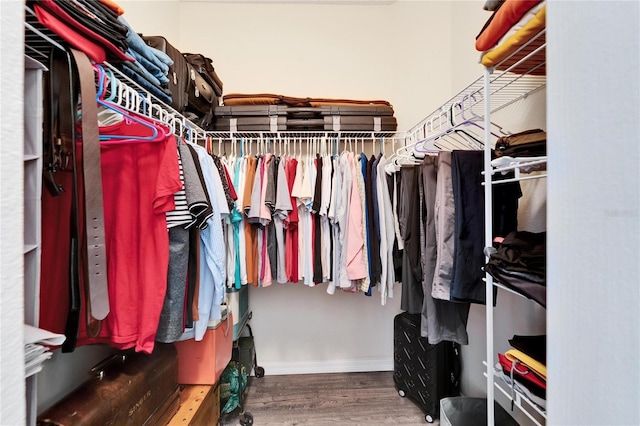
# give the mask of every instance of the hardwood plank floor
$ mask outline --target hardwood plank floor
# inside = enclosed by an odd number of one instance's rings
[[[387,424],[404,425],[427,425],[422,412],[415,404],[406,398],[400,397],[395,389],[391,372],[372,372],[368,373],[343,373],[273,376],[267,376],[260,378],[251,377],[245,400],[244,409],[253,415],[255,425],[263,426],[276,425],[281,426],[304,425],[383,425]],[[223,421],[223,426],[239,424],[238,418]]]

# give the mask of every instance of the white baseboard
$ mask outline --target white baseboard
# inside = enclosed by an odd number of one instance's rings
[[[303,374],[332,373],[357,372],[384,371],[393,371],[393,359],[376,359],[354,360],[309,361],[299,362],[271,362],[261,363],[258,357],[258,364],[265,369],[265,375],[280,375]]]

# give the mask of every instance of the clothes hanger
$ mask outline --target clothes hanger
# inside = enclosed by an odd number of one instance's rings
[[[474,126],[484,131],[484,127],[476,123],[483,118],[474,114],[473,117],[468,118],[464,116],[465,109],[463,104],[466,100],[471,99],[468,94],[460,102],[452,104],[447,111],[442,111],[429,122],[425,126],[429,125],[432,131],[436,129],[434,120],[438,120],[438,132],[415,143],[413,147],[413,152],[415,156],[419,158],[423,155],[429,153],[435,149],[440,150],[451,150],[451,144],[447,148],[446,141],[448,136],[453,133],[458,133],[468,141],[467,146],[469,145],[475,149],[480,149],[484,146],[479,138],[472,136],[471,132],[463,129],[467,126]],[[460,108],[461,122],[455,122],[455,107]],[[447,127],[442,126],[442,117],[446,117]]]
[[[451,110],[452,108],[451,122],[454,123],[455,109],[456,107],[460,109],[460,115],[463,121],[455,124],[470,124],[480,129],[484,135],[485,126],[484,125],[484,117],[475,113],[473,106],[476,100],[474,94],[465,94],[459,102],[452,105]],[[489,122],[492,128],[490,134],[496,138],[498,138],[502,135],[507,135],[511,133],[506,131],[501,126],[493,122]],[[465,111],[468,111],[472,115],[469,118],[465,117]],[[492,130],[495,128],[501,133],[499,135]],[[465,105],[468,101],[468,105],[466,108]]]
[[[132,112],[122,108],[116,104],[106,101],[102,99],[105,94],[105,75],[104,68],[100,65],[95,65],[98,77],[98,87],[96,93],[96,102],[100,105],[124,116],[128,119],[144,126],[151,130],[152,135],[144,137],[136,135],[100,135],[100,141],[127,140],[129,143],[133,141],[145,142],[156,141],[160,140],[159,135],[160,134],[156,125],[158,123],[151,124],[146,118],[142,119]]]

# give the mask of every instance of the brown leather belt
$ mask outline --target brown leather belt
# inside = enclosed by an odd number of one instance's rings
[[[69,218],[70,222],[68,278],[69,282],[69,306],[66,318],[64,334],[66,338],[62,346],[62,352],[72,352],[75,348],[79,330],[82,301],[79,274],[79,236],[81,232],[78,220],[78,200],[76,168],[75,134],[74,119],[76,110],[77,92],[75,82],[75,75],[71,58],[67,51],[52,49],[50,58],[48,87],[49,91],[49,106],[45,111],[47,121],[44,150],[45,168],[43,177],[47,188],[52,196],[59,196],[69,190],[56,182],[57,173],[69,173],[73,175],[70,195],[71,205]]]
[[[82,156],[85,209],[85,234],[83,255],[87,273],[85,284],[89,294],[87,306],[88,331],[90,335],[97,335],[97,330],[92,326],[91,317],[100,320],[104,319],[110,311],[109,305],[104,228],[103,199],[99,137],[97,117],[96,91],[93,67],[85,53],[76,50],[70,49],[75,60],[79,76],[82,107]]]

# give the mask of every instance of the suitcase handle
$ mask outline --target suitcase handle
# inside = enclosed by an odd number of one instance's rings
[[[113,365],[117,363],[124,363],[129,355],[129,352],[125,352],[123,353],[115,354],[101,361],[89,370],[89,375],[94,376],[100,380],[102,380],[104,377],[106,369]]]
[[[226,328],[224,331],[224,336],[227,337],[230,329],[231,329],[230,320],[231,315],[230,315],[229,311],[227,311],[226,322]]]

